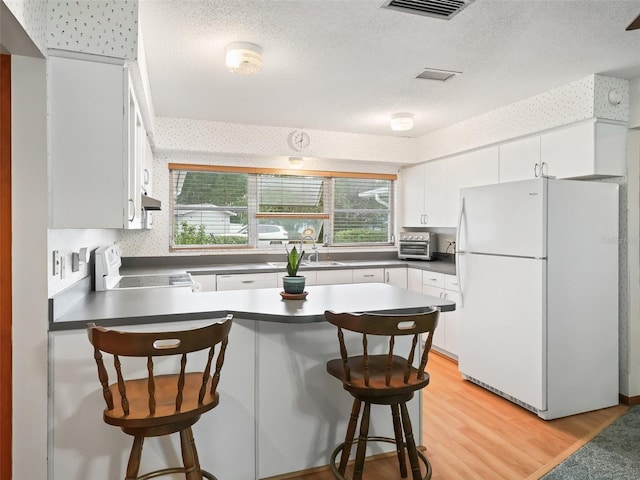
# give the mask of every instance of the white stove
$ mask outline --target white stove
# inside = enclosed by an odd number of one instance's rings
[[[168,274],[130,275],[120,276],[120,268],[122,264],[121,257],[121,250],[115,245],[109,245],[98,248],[95,253],[95,287],[96,291],[124,289],[159,288],[176,287],[187,287],[195,290],[197,286],[189,273]]]

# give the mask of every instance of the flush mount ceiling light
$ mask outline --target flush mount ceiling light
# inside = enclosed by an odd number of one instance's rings
[[[230,72],[240,74],[254,74],[259,72],[262,67],[262,60],[260,47],[254,44],[245,42],[236,42],[226,46],[226,66]]]
[[[390,126],[393,131],[404,131],[411,130],[414,125],[413,115],[409,113],[398,113],[391,116]]]
[[[303,164],[303,157],[289,157],[289,165],[294,168],[301,168]]]

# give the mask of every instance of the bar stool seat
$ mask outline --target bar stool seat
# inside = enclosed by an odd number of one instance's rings
[[[434,308],[424,313],[411,315],[386,315],[325,312],[326,320],[337,326],[341,357],[327,361],[327,372],[342,382],[343,386],[354,398],[351,414],[344,442],[334,449],[330,458],[330,470],[337,479],[343,480],[353,444],[357,445],[356,456],[353,471],[353,480],[362,480],[367,441],[381,441],[395,444],[401,478],[408,476],[405,454],[409,457],[412,480],[426,480],[431,478],[432,470],[429,461],[416,447],[411,423],[406,404],[416,392],[428,385],[430,379],[426,366],[434,332],[437,325],[439,312]],[[390,405],[395,438],[369,436],[370,409],[372,405]],[[343,330],[360,333],[362,337],[362,355],[349,356]],[[382,354],[368,354],[368,334],[388,337],[387,353]],[[410,351],[406,357],[394,354],[396,336],[413,335]],[[419,354],[420,334],[427,334],[423,352]],[[354,440],[357,423],[360,418],[360,429],[358,438]],[[423,463],[426,474],[422,476],[419,461]],[[339,466],[335,464],[337,455],[341,453]],[[419,359],[418,366],[414,366],[414,359]],[[362,403],[364,407],[361,415]]]
[[[145,480],[170,474],[183,473],[186,480],[216,480],[215,476],[201,468],[191,427],[200,419],[201,415],[215,408],[219,403],[219,394],[217,390],[233,317],[229,316],[205,327],[189,330],[147,333],[110,330],[89,323],[87,328],[89,339],[94,347],[94,357],[106,407],[103,413],[105,423],[120,427],[123,432],[134,437],[126,472],[125,480]],[[166,468],[139,475],[144,438],[168,435],[179,432],[183,466]],[[148,373],[145,378],[125,378],[123,363],[124,357],[142,357]],[[155,372],[156,364],[154,358],[176,355],[177,373],[159,374]],[[200,371],[187,371],[188,354],[209,349]],[[103,359],[103,352],[113,355],[113,369],[108,369]],[[109,370],[115,373],[116,382],[109,384]],[[220,347],[216,357],[215,348],[219,343]]]

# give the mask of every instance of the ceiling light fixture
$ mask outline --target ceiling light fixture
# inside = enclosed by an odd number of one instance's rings
[[[411,130],[414,125],[413,115],[409,113],[400,113],[392,115],[390,122],[390,126],[393,131],[404,131]]]
[[[260,47],[254,44],[245,42],[236,42],[226,46],[226,66],[230,72],[240,74],[254,74],[259,72],[262,67],[262,60]]]
[[[301,168],[303,164],[303,157],[289,157],[289,165],[293,168]]]

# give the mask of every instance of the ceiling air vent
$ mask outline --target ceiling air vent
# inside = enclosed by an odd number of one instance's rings
[[[382,7],[409,13],[449,20],[475,0],[386,0]]]
[[[423,79],[441,81],[445,81],[451,78],[456,75],[459,75],[461,72],[450,71],[434,69],[426,69],[415,78]]]

